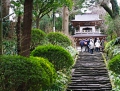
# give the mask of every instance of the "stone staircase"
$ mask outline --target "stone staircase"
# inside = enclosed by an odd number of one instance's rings
[[[102,57],[101,53],[97,53],[93,54],[93,55],[89,53],[83,52],[82,54],[81,52],[78,58],[76,63],[73,68],[74,72],[73,70],[71,81],[68,85],[68,87],[66,91],[111,91],[112,89],[112,88],[108,74],[104,61]]]

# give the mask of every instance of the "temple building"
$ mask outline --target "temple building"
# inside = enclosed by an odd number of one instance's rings
[[[99,16],[100,15],[94,14],[82,14],[80,15],[75,15],[75,19],[71,21],[71,22],[75,29],[75,33],[74,33],[73,37],[77,45],[79,45],[79,41],[84,38],[84,39],[87,38],[95,38],[99,37],[100,39],[108,37],[106,35],[101,33],[100,28],[100,27],[103,22],[104,21],[100,19]]]

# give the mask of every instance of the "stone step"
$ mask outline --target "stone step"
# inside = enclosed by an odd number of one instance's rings
[[[76,83],[80,84],[78,83],[83,84],[87,84],[85,83],[90,84],[106,84],[111,82],[109,80],[97,81],[94,80],[92,81],[87,80],[89,81],[86,80],[82,81],[84,80],[79,80],[75,81],[77,80],[73,80],[68,84],[76,84]]]
[[[85,62],[90,63],[95,63],[99,62],[100,63],[104,63],[104,61],[103,60],[99,61],[97,58],[97,60],[94,59],[94,61],[89,60],[91,61],[87,60],[77,60],[76,64],[77,63],[78,64],[83,63],[87,63]]]
[[[79,67],[79,68],[74,69],[79,71],[82,70],[106,70],[106,67],[102,68],[88,68]]]
[[[81,74],[83,73],[79,74],[75,74],[71,75],[74,77],[85,76],[100,76],[98,75],[107,76],[109,74],[107,73],[103,73],[105,74],[101,73],[93,73],[95,74],[91,73],[92,74],[85,73]]]
[[[76,65],[72,68],[80,68],[78,67],[87,68],[104,68],[106,66],[104,65],[94,65],[88,66],[90,65],[85,65],[79,64],[81,65]]]
[[[89,89],[87,88],[92,89],[98,89],[99,90],[100,89],[104,89],[105,91],[109,89],[111,90],[111,84],[104,85],[98,84],[77,84],[79,85],[75,84],[74,85],[70,85],[69,84],[68,89],[75,89],[73,90],[78,89],[85,89],[85,88]],[[104,90],[100,90],[102,91]],[[91,89],[91,91],[92,91],[92,90]]]
[[[110,86],[106,86],[94,85],[71,85],[73,86],[69,86],[67,87],[72,89],[73,87],[74,89],[77,88],[92,88],[90,89],[94,88],[101,89],[102,86],[102,89],[108,88],[107,89],[112,87]]]
[[[79,70],[76,71],[75,69],[74,74],[75,74],[88,73],[86,74],[95,73],[109,73],[105,70],[81,70],[77,71]]]
[[[97,72],[99,73],[104,72],[102,73],[106,72],[108,73],[108,71],[106,70],[94,70],[96,69],[89,70],[85,69],[81,70],[82,69],[78,69],[73,72],[75,73],[80,73],[83,72],[83,73],[87,72],[85,73],[90,72]]]
[[[109,80],[109,78],[107,77],[103,77],[105,76],[100,77],[88,76],[82,76],[80,77],[72,77],[71,80],[85,80],[83,79],[88,80]]]
[[[68,85],[73,86],[101,86],[99,87],[107,86],[111,87],[111,84],[109,83],[102,84],[100,83],[71,83]]]
[[[91,84],[95,83],[99,83],[97,84],[102,83],[109,83],[111,82],[107,79],[108,80],[80,80],[76,79],[78,80],[71,80],[72,82],[81,83],[87,84],[88,83],[93,83]],[[102,81],[102,82],[101,83],[101,81]]]
[[[68,87],[66,91],[111,91],[112,89],[112,88],[108,74],[108,72],[106,68],[105,64],[102,57],[101,58],[101,54],[98,53],[94,55],[85,55],[85,53],[81,54],[83,55],[79,55],[79,57],[76,62],[76,63],[73,68],[74,70],[72,72],[71,82],[68,85]]]
[[[65,91],[102,91],[99,89],[91,89],[93,90],[89,89],[74,89],[70,90],[72,89],[68,89]],[[106,91],[107,91],[107,90],[106,89]],[[109,90],[108,89],[108,91],[109,91]]]
[[[102,89],[92,88],[93,89],[89,88],[80,88],[82,89],[77,88],[73,89],[75,88],[70,89],[72,88],[69,89],[69,88],[65,91],[111,91],[111,89],[109,88]]]

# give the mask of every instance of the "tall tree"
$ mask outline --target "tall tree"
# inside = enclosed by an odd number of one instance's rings
[[[25,0],[24,3],[24,12],[23,25],[22,34],[21,39],[22,37],[21,42],[21,51],[20,55],[28,57],[30,54],[30,49],[31,35],[32,19],[32,14],[33,4],[33,0]]]
[[[31,36],[31,30],[32,24],[31,26],[32,22],[32,9],[34,13],[34,15],[38,15],[34,18],[36,19],[39,18],[41,18],[39,19],[38,20],[39,20],[42,18],[40,17],[42,17],[46,14],[50,12],[51,10],[50,8],[52,7],[53,10],[53,8],[57,9],[55,8],[59,7],[65,3],[67,4],[65,5],[70,5],[69,2],[70,4],[71,0],[59,0],[59,3],[58,0],[45,0],[47,1],[43,0],[17,0],[20,1],[24,1],[24,9],[23,24],[23,28],[21,32],[21,39],[19,40],[21,40],[20,44],[21,42],[20,55],[25,56],[29,56],[30,52],[30,48]],[[33,8],[33,3],[35,4],[35,3],[39,5],[34,5],[34,11]],[[46,5],[48,2],[49,4],[46,6]],[[38,6],[37,10],[35,7],[37,7]],[[52,3],[53,1],[54,3],[54,4]],[[48,10],[47,12],[45,11]],[[36,21],[38,22],[40,21]],[[42,7],[39,7],[40,6]]]
[[[117,1],[118,0],[109,0],[111,1],[108,0],[104,1],[106,0],[102,0],[102,2],[100,2],[100,4],[108,13],[112,18],[112,19],[116,19],[114,18],[119,17],[119,7]],[[109,7],[108,3],[110,2],[112,6],[112,7],[113,8]],[[107,1],[107,2],[106,3],[106,1]]]
[[[63,7],[61,6],[65,5],[69,7],[73,6],[72,5],[72,0],[58,0],[60,1],[56,0],[34,0],[33,11],[33,15],[34,13],[33,19],[36,23],[36,28],[39,28],[39,24],[40,20],[43,16],[47,14],[53,10],[55,11],[58,7]]]
[[[3,25],[3,38],[4,36],[7,37],[9,36],[10,38],[9,29],[9,20],[8,22],[9,18],[9,10],[10,4],[10,0],[2,0],[2,15],[3,21],[2,19]],[[6,20],[7,20],[7,21],[6,22]]]
[[[63,9],[63,18],[62,16],[63,20],[62,27],[64,29],[62,29],[65,34],[68,35],[68,31],[69,21],[69,11],[67,6],[64,6]]]
[[[118,6],[117,0],[107,0],[105,1],[105,0],[102,0],[102,2],[100,4],[108,13],[110,15],[114,22],[114,26],[116,27],[114,29],[113,31],[115,31],[117,34],[118,37],[120,37],[120,27],[119,26],[120,26],[119,20],[120,21],[120,16],[119,16],[119,6]],[[108,2],[110,2],[111,3],[111,7],[109,7]],[[111,7],[113,7],[111,8]]]
[[[17,54],[19,55],[21,51],[21,47],[20,49],[21,45],[20,46],[21,43],[21,28],[22,30],[21,26],[23,13],[23,4],[22,3],[24,2],[19,1],[15,2],[17,1],[11,0],[11,6],[13,9],[17,17],[16,27],[15,31],[16,29],[17,43]]]
[[[2,46],[2,36],[3,38],[2,31],[2,10],[0,10],[0,54],[1,56],[3,51]],[[0,0],[0,9],[2,9],[2,0]]]
[[[3,6],[2,10],[3,10],[2,16],[4,17],[8,15],[9,15],[9,10],[10,4],[10,0],[2,0],[2,4]]]
[[[81,13],[81,10],[80,10],[82,6],[82,5],[85,0],[73,0],[73,4],[74,3],[72,8],[70,8],[65,5],[63,7],[63,18],[62,16],[63,20],[62,25],[62,29],[65,34],[68,34],[70,29],[69,28],[69,23],[70,25],[69,20],[73,19],[73,18],[76,14]],[[69,18],[69,16],[70,16],[70,17]]]

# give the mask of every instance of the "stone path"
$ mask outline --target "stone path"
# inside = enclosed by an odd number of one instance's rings
[[[77,61],[73,68],[74,72],[73,70],[71,81],[68,85],[68,87],[66,91],[111,91],[112,88],[111,85],[107,70],[103,59],[101,53],[94,53],[93,55],[89,53],[83,52],[79,54]]]

